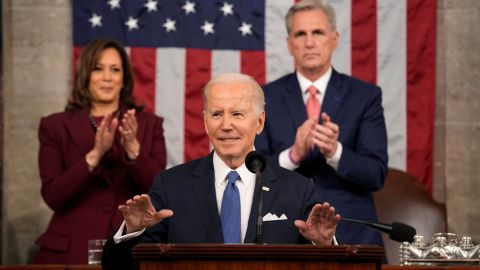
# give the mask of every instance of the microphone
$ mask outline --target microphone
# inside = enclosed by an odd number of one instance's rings
[[[245,159],[245,165],[249,171],[256,174],[256,188],[255,193],[258,194],[258,203],[257,208],[258,206],[257,225],[256,244],[263,244],[263,216],[262,212],[263,202],[263,197],[261,180],[260,176],[262,171],[265,169],[267,161],[264,155],[259,152],[255,151],[250,151],[252,152],[248,153]]]
[[[267,162],[265,156],[259,152],[257,151],[250,151],[252,152],[248,153],[245,159],[245,164],[248,170],[253,173],[262,172],[263,172],[266,167]]]
[[[412,242],[413,238],[416,234],[416,229],[413,227],[406,224],[397,222],[393,222],[391,225],[382,223],[370,222],[361,220],[346,218],[341,217],[341,220],[350,222],[363,224],[377,230],[388,234],[390,239],[400,242]]]

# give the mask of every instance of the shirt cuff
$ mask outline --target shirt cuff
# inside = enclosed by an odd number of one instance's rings
[[[330,158],[326,158],[326,163],[336,170],[337,171],[343,148],[342,144],[339,142],[337,142],[337,147],[336,151],[332,157]]]
[[[123,231],[124,231],[126,224],[124,220],[119,229],[114,236],[113,239],[116,244],[118,244],[122,242],[130,240],[143,234],[146,229],[146,228],[143,229],[139,231],[124,235],[123,236]]]
[[[335,234],[332,239],[332,243],[330,244],[334,245],[338,245],[338,243],[336,239]],[[317,244],[313,241],[311,241],[313,245],[315,245]]]
[[[300,166],[293,163],[293,162],[290,158],[289,153],[291,150],[291,148],[287,148],[279,154],[279,164],[280,166],[289,170],[294,170],[298,168]]]
[[[339,245],[337,241],[335,236],[333,236],[332,243],[334,245]]]

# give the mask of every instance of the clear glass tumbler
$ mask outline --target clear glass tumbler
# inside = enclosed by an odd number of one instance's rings
[[[88,263],[89,265],[96,264],[101,264],[101,260],[103,248],[106,241],[106,239],[93,239],[88,241]]]

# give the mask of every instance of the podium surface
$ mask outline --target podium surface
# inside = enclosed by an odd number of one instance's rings
[[[382,261],[385,254],[384,250],[377,246],[335,245],[265,245],[245,244],[241,245],[219,244],[142,244],[135,246],[132,252],[135,259],[139,262],[140,270],[153,270],[162,269],[177,270],[194,269],[217,270],[242,269],[255,270],[274,269],[278,270],[289,269],[293,270],[300,269],[334,270],[338,269],[355,270],[380,270]]]

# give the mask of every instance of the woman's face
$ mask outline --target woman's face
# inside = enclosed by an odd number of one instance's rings
[[[92,105],[101,104],[116,104],[118,108],[120,93],[123,86],[123,68],[120,54],[118,52],[115,48],[107,48],[102,51],[96,64],[90,75],[89,90],[92,97]]]

